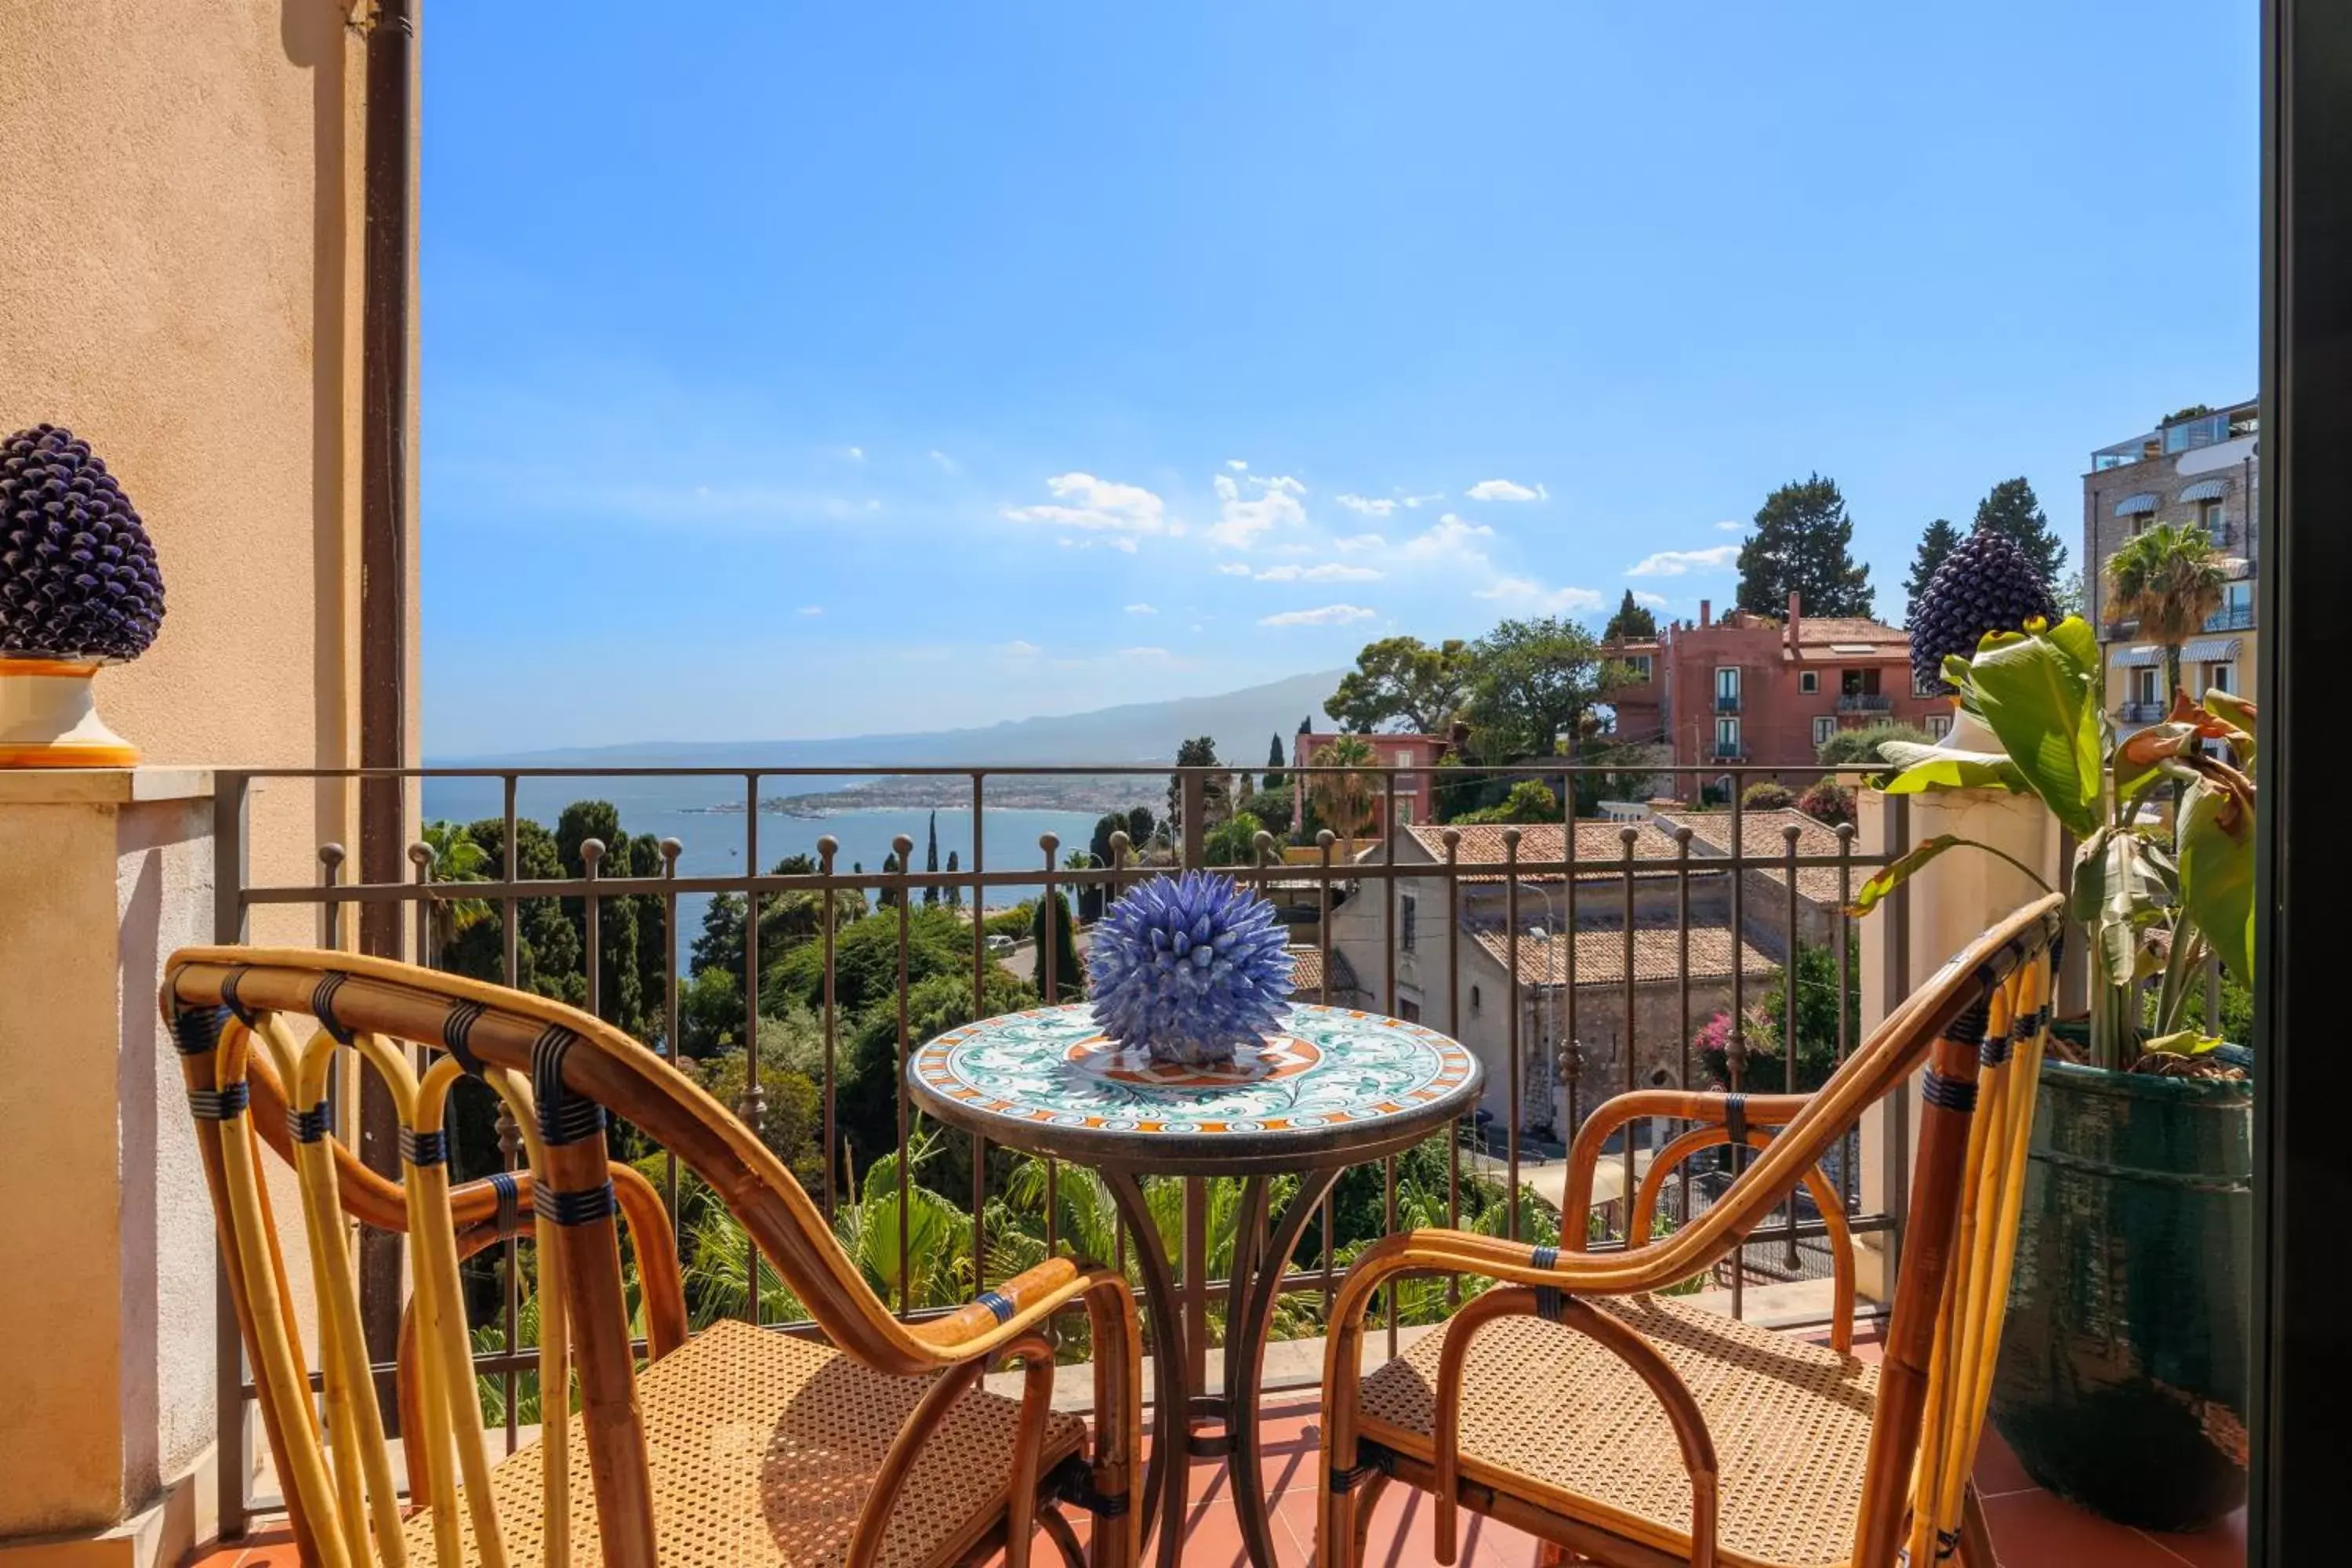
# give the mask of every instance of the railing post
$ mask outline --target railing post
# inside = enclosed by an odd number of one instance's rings
[[[225,1266],[216,1256],[215,1270],[215,1375],[216,1507],[219,1536],[226,1541],[246,1534],[250,1512],[248,1488],[255,1463],[244,1391],[246,1371],[244,1347]],[[248,877],[249,779],[240,772],[216,771],[214,777],[214,942],[223,945],[240,945],[247,938],[247,912],[242,894]]]
[[[1206,795],[1204,779],[1199,772],[1189,771],[1179,776],[1179,870],[1193,868],[1202,865],[1204,855]]]

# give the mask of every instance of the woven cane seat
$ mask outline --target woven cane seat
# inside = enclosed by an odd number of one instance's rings
[[[1677,1371],[1706,1415],[1720,1464],[1720,1554],[1726,1563],[1774,1565],[1843,1564],[1849,1560],[1877,1385],[1877,1369],[1845,1354],[1667,1298],[1602,1299],[1587,1298],[1639,1331]],[[1687,1551],[1691,1489],[1672,1429],[1654,1396],[1626,1364],[1581,1333],[1535,1317],[1508,1316],[1481,1329],[1466,1361],[1460,1421],[1460,1465],[1464,1479],[1507,1493],[1528,1496],[1529,1484],[1570,1497],[1547,1499],[1555,1511],[1583,1517],[1667,1552]],[[1432,1460],[1435,1387],[1445,1331],[1438,1330],[1367,1377],[1361,1385],[1362,1436],[1427,1463]]]
[[[647,1443],[658,1561],[667,1568],[759,1564],[785,1568],[831,1568],[844,1561],[858,1513],[888,1448],[929,1384],[927,1380],[887,1377],[831,1349],[726,1320],[712,1325],[641,1373],[638,1387]],[[958,1561],[999,1521],[1007,1497],[1019,1405],[976,1388],[959,1400],[921,1451],[897,1503],[879,1558],[885,1568],[928,1568]],[[534,1443],[497,1464],[491,1480],[510,1563],[542,1560],[541,1454]],[[601,1563],[587,1446],[575,1415],[570,1439],[572,1562]],[[1087,1432],[1078,1417],[1056,1413],[1048,1418],[1040,1474],[1079,1448]],[[435,1561],[430,1513],[419,1512],[405,1528],[411,1563]],[[465,1563],[481,1561],[468,1527]]]

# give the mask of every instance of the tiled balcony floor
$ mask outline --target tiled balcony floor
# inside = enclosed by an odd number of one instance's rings
[[[2102,1521],[2040,1489],[2025,1476],[1997,1435],[1987,1431],[1976,1474],[2002,1568],[2242,1568],[2244,1560],[2242,1511],[2214,1531],[2190,1535],[2153,1535]],[[1264,1446],[1267,1483],[1277,1493],[1275,1542],[1282,1568],[1307,1568],[1311,1560],[1317,1466],[1321,1433],[1317,1398],[1310,1392],[1266,1396]],[[1221,1460],[1196,1459],[1182,1562],[1185,1568],[1247,1568],[1225,1465]],[[1428,1499],[1411,1489],[1392,1485],[1378,1502],[1366,1568],[1424,1568],[1434,1563]],[[1538,1545],[1530,1536],[1465,1510],[1462,1563],[1467,1568],[1533,1568]],[[187,1568],[299,1568],[290,1542],[280,1527],[198,1555]],[[1042,1539],[1032,1559],[1041,1568],[1058,1560]],[[1857,1353],[1873,1357],[1877,1347],[1864,1342]],[[1087,1518],[1073,1513],[1082,1540]]]

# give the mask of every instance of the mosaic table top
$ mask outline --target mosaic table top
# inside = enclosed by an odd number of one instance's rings
[[[1434,1029],[1376,1014],[1307,1004],[1293,1005],[1283,1030],[1222,1067],[1158,1064],[1104,1037],[1085,1003],[1003,1015],[946,1032],[916,1049],[906,1070],[916,1100],[939,1118],[1010,1146],[1138,1170],[1213,1173],[1286,1169],[1371,1158],[1410,1144],[1475,1105],[1483,1074],[1467,1048]]]

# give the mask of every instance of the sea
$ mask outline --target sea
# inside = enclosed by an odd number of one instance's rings
[[[610,802],[626,831],[680,840],[680,876],[717,876],[765,871],[784,856],[801,852],[815,857],[818,837],[830,835],[837,841],[836,867],[846,872],[855,862],[877,871],[899,834],[913,839],[913,866],[922,869],[933,813],[926,809],[868,808],[809,816],[743,811],[744,784],[740,775],[701,777],[524,777],[517,783],[517,813],[552,828],[565,806],[581,799]],[[1044,866],[1039,837],[1049,832],[1059,837],[1058,859],[1088,844],[1098,812],[991,807],[983,813],[987,865],[999,871]],[[424,819],[467,822],[503,815],[503,782],[496,777],[432,777],[423,781]],[[972,813],[969,807],[940,807],[936,814],[940,867],[952,850],[965,869],[972,863]],[[680,900],[679,940],[683,948],[699,930],[708,895],[684,895]],[[989,907],[1008,907],[1039,893],[1043,884],[1018,884],[988,889]],[[797,792],[808,788],[807,780],[777,780],[769,787]]]

